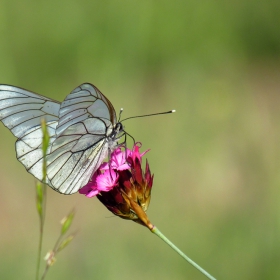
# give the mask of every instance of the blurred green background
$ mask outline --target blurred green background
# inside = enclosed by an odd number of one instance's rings
[[[82,0],[16,1],[0,0],[0,83],[22,87],[60,101],[77,86],[84,82],[90,82],[97,86],[113,103],[117,112],[124,107],[123,117],[175,109],[177,114],[125,121],[126,130],[142,143],[144,149],[151,148],[147,156],[155,177],[151,203],[148,214],[152,222],[189,256],[218,279],[280,279],[279,263],[280,251],[280,172],[280,2],[275,0],[259,1],[193,1],[88,1]],[[88,199],[80,195],[63,196],[49,189],[48,194],[44,252],[52,248],[60,229],[59,220],[74,207],[77,212],[72,229],[78,229],[78,234],[73,243],[58,255],[58,261],[49,272],[48,279],[206,279],[146,228],[114,216],[96,199]],[[1,253],[0,279],[34,279],[38,239],[38,219],[35,207],[35,180],[16,159],[14,149],[15,137],[1,124],[0,189],[0,249]]]

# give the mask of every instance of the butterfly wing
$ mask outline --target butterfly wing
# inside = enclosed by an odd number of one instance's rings
[[[58,118],[60,106],[60,103],[45,97],[17,87],[6,85],[0,85],[0,119],[3,123],[18,139],[16,142],[16,149],[17,159],[24,165],[28,172],[34,175],[37,179],[42,180],[42,152],[41,147],[42,141],[41,120],[43,117],[46,121],[50,138],[50,144],[54,142],[55,138],[55,130],[58,123]]]
[[[62,103],[50,99],[17,87],[5,85],[0,85],[0,119],[11,131],[18,139],[16,143],[16,151],[18,160],[24,165],[28,172],[35,176],[37,179],[42,180],[42,155],[41,146],[42,142],[41,121],[43,117],[46,121],[50,137],[50,144],[47,153],[47,179],[46,183],[55,190],[61,193],[67,194],[71,194],[76,192],[88,182],[92,174],[100,165],[108,153],[109,145],[106,137],[112,133],[116,122],[116,116],[114,108],[110,102],[97,88],[90,84],[82,84],[70,93]]]
[[[97,169],[107,155],[109,147],[107,137],[113,131],[116,121],[116,113],[111,103],[97,88],[90,84],[86,83],[73,90],[65,99],[61,104],[59,112],[59,120],[56,129],[56,138],[52,145],[50,153],[47,157],[48,170],[47,173],[49,185],[57,191],[66,194],[71,194],[76,192],[88,182],[91,176]]]

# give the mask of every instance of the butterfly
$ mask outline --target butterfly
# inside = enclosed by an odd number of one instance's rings
[[[18,138],[16,142],[16,152],[17,158],[25,167],[27,171],[33,175],[39,180],[43,179],[42,167],[43,161],[41,119],[44,118],[49,132],[50,140],[46,158],[47,162],[47,173],[46,184],[58,192],[64,194],[73,194],[87,184],[92,174],[96,171],[103,161],[118,145],[118,140],[125,134],[121,123],[117,120],[114,108],[110,101],[93,85],[89,83],[84,83],[76,88],[66,97],[62,103],[34,93],[18,87],[7,85],[0,85],[0,119],[7,128]]]

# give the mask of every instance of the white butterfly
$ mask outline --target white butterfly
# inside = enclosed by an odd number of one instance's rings
[[[28,172],[35,176],[37,179],[42,180],[42,153],[41,146],[42,142],[41,119],[45,118],[50,136],[50,143],[47,154],[47,183],[50,187],[59,192],[65,194],[72,194],[76,192],[88,182],[91,176],[97,169],[108,154],[108,150],[113,150],[118,145],[117,141],[124,133],[121,123],[117,122],[116,115],[114,108],[108,99],[94,86],[86,82],[73,90],[65,99],[62,103],[56,101],[20,88],[8,85],[0,85],[0,119],[3,123],[18,139],[16,142],[16,149],[17,159],[24,165]]]

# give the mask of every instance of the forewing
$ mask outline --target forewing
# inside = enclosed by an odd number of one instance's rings
[[[41,122],[42,117],[46,120],[47,125],[50,136],[50,145],[55,139],[55,130],[58,123],[58,118],[60,103],[42,96],[17,87],[6,85],[0,85],[0,119],[3,123],[18,139],[16,143],[16,151],[18,160],[24,165],[28,172],[34,175],[37,179],[42,180],[42,156],[41,145],[42,141]]]
[[[66,194],[71,194],[76,192],[88,182],[91,176],[97,169],[107,155],[108,151],[108,144],[107,137],[113,129],[116,122],[116,116],[114,108],[108,99],[93,85],[85,83],[73,90],[65,99],[61,104],[58,124],[56,130],[56,139],[53,143],[50,154],[47,158],[48,166],[48,179],[51,185],[56,191]]]
[[[93,85],[88,83],[84,83],[72,91],[65,99],[62,103],[60,108],[59,115],[59,122],[56,131],[57,137],[61,134],[70,126],[85,120],[89,118],[96,118],[100,119],[105,123],[107,127],[114,125],[116,122],[116,114],[114,109],[112,105],[108,99]]]

